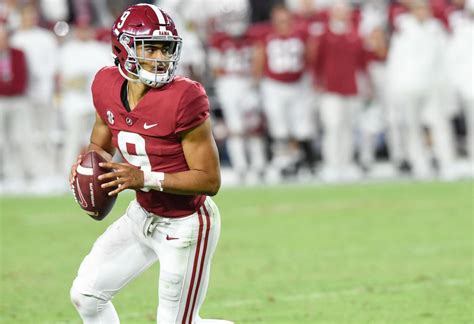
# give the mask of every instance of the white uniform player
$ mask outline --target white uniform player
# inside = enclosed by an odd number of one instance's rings
[[[77,27],[74,31],[74,37],[62,45],[59,55],[59,69],[61,84],[61,115],[64,123],[63,160],[63,170],[69,174],[70,166],[76,159],[82,148],[88,144],[89,139],[88,135],[91,124],[95,117],[95,111],[92,102],[92,96],[90,92],[90,88],[95,74],[101,67],[113,64],[108,46],[93,39],[93,30],[85,24]]]
[[[13,193],[23,193],[28,186],[27,179],[32,176],[31,171],[34,170],[34,161],[29,159],[30,152],[27,151],[23,142],[32,140],[30,133],[24,131],[34,125],[24,124],[28,120],[26,117],[28,110],[28,103],[24,95],[27,87],[27,75],[28,77],[27,65],[24,53],[20,50],[11,47],[9,43],[9,31],[4,23],[0,20],[0,192]]]
[[[398,17],[396,21],[397,32],[393,35],[388,58],[389,114],[390,137],[392,157],[395,163],[399,163],[406,158],[411,165],[415,178],[428,178],[433,175],[428,148],[425,142],[425,138],[422,125],[426,124],[430,127],[433,143],[433,150],[440,167],[442,177],[450,177],[454,155],[453,135],[448,121],[449,113],[446,109],[448,105],[446,90],[447,90],[444,54],[446,42],[446,35],[441,23],[431,17],[428,5],[425,0],[418,0],[411,5],[411,13],[403,14]]]
[[[241,16],[236,13],[229,13],[221,17],[223,30],[212,35],[209,59],[215,78],[216,93],[218,97],[229,133],[226,144],[232,166],[239,178],[243,180],[254,181],[258,175],[262,173],[266,164],[265,149],[260,127],[262,122],[259,108],[260,102],[252,76],[252,57],[254,49],[253,40],[248,31],[245,13]]]
[[[33,121],[29,123],[35,125],[34,129],[30,130],[34,135],[35,142],[26,142],[23,144],[31,147],[30,152],[35,155],[29,158],[36,161],[36,173],[42,175],[41,179],[36,186],[38,186],[37,190],[41,192],[51,189],[51,180],[54,175],[55,167],[55,149],[52,136],[59,131],[58,115],[58,111],[53,105],[53,98],[55,83],[55,75],[57,71],[57,62],[58,46],[56,38],[54,34],[48,30],[41,28],[36,25],[38,19],[36,9],[32,6],[26,6],[21,9],[21,14],[22,24],[20,29],[14,33],[11,39],[12,45],[24,51],[27,60],[29,73],[29,80],[27,94],[30,108],[27,116]],[[39,156],[34,153],[38,147],[42,152]],[[49,182],[44,180],[49,178]]]

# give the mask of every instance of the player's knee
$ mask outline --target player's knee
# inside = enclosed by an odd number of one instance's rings
[[[159,304],[157,316],[157,323],[172,323],[176,322],[176,319],[179,312],[180,298],[182,287],[183,278],[179,275],[166,272],[162,271],[160,275],[159,292]]]
[[[160,302],[171,304],[177,304],[179,301],[182,285],[183,279],[181,275],[170,273],[163,270],[160,275],[160,286],[159,290]]]
[[[104,306],[108,301],[100,299],[96,297],[89,295],[85,295],[81,293],[76,289],[73,286],[70,291],[70,297],[71,301],[81,316],[92,316],[98,313]]]

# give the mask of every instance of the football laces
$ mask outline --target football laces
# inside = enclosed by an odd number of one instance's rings
[[[70,188],[73,194],[74,199],[76,203],[79,203],[77,198],[76,195],[75,188],[74,184],[71,184]]]

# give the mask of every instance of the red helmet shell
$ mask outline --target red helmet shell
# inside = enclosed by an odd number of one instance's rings
[[[156,37],[163,36],[163,40],[176,40],[179,36],[175,24],[170,16],[162,9],[150,4],[137,4],[126,9],[121,16],[117,18],[112,27],[112,52],[115,58],[115,63],[120,65],[124,69],[129,54],[126,49],[119,40],[128,40],[128,46],[132,48],[136,37]],[[127,34],[128,38],[123,37]]]

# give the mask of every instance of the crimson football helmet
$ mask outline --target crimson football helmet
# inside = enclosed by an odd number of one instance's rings
[[[158,87],[172,81],[175,73],[180,56],[182,44],[182,40],[171,17],[162,9],[150,4],[138,4],[127,8],[115,22],[112,28],[112,51],[115,62],[122,76],[128,80],[136,82],[139,81],[151,87]],[[158,51],[159,55],[153,54]]]

